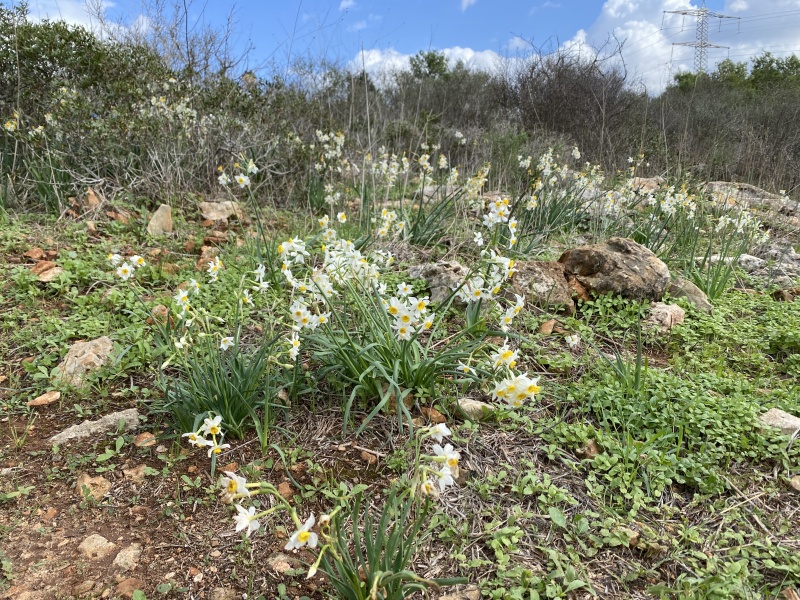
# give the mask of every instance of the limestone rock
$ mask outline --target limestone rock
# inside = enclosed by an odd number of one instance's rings
[[[458,400],[458,407],[469,419],[476,420],[480,420],[490,415],[494,412],[495,408],[491,405],[484,402],[465,397]]]
[[[115,596],[128,599],[132,598],[135,591],[144,589],[145,584],[143,581],[136,578],[127,578],[118,583],[115,589]]]
[[[637,300],[647,299],[657,301],[661,300],[670,280],[670,274],[666,265],[653,253],[645,247],[627,238],[610,238],[606,243],[579,247],[565,252],[558,260],[563,264],[566,276],[575,280],[590,292],[600,295],[610,293]]]
[[[124,430],[133,430],[138,426],[139,412],[134,408],[121,411],[112,413],[94,421],[85,421],[80,424],[72,426],[53,436],[48,441],[52,444],[63,444],[70,441],[90,437],[102,436],[110,432],[115,432],[120,421],[124,421]]]
[[[238,221],[245,221],[245,216],[238,203],[234,201],[220,201],[218,202],[200,202],[199,207],[200,213],[204,219],[214,221],[223,221],[235,216]]]
[[[561,262],[545,261],[521,261],[516,264],[517,271],[512,280],[512,288],[515,293],[527,296],[528,301],[538,306],[552,308],[561,308],[571,315],[575,312],[575,305],[572,299],[572,291],[568,285],[564,270],[564,266]]]
[[[663,332],[671,330],[674,326],[684,322],[685,318],[685,312],[681,307],[676,304],[667,304],[660,302],[656,302],[651,305],[649,315],[646,322],[655,325]]]
[[[278,552],[268,557],[266,561],[268,567],[275,572],[281,575],[294,568],[298,568],[300,564],[298,560],[282,552]]]
[[[664,178],[659,176],[647,178],[641,177],[634,177],[632,183],[632,189],[644,194],[656,192],[665,182]]]
[[[762,424],[775,428],[780,429],[783,434],[791,436],[795,434],[800,428],[800,418],[786,412],[777,408],[773,408],[759,416],[759,419]]]
[[[667,289],[668,293],[674,298],[684,298],[698,310],[702,312],[710,314],[713,310],[713,306],[709,301],[707,295],[697,286],[691,281],[681,278],[677,278],[671,281]]]
[[[124,548],[118,553],[113,562],[113,566],[123,571],[128,571],[137,565],[142,553],[142,546],[138,543],[133,543],[125,548]]]
[[[475,584],[467,586],[463,589],[456,592],[440,596],[439,596],[438,600],[480,600],[481,596],[480,590]]]
[[[439,303],[446,299],[454,289],[458,288],[463,282],[469,270],[457,262],[453,261],[437,261],[439,262],[413,266],[408,268],[408,273],[410,277],[418,279],[424,279],[428,285],[431,293],[430,300]]]
[[[27,406],[31,407],[47,405],[58,401],[61,397],[61,393],[57,391],[49,391],[34,399],[27,402]]]
[[[104,558],[112,553],[116,550],[116,545],[109,541],[99,534],[93,534],[84,539],[78,547],[78,549],[86,558],[93,559],[100,559]]]
[[[83,342],[77,342],[72,345],[61,363],[57,366],[54,381],[78,387],[83,384],[85,374],[98,369],[107,362],[113,351],[113,343],[109,337],[103,336],[94,340]]]
[[[147,232],[149,235],[156,236],[164,235],[173,232],[173,224],[171,211],[171,207],[168,205],[162,204],[152,216],[147,226]]]
[[[76,495],[80,498],[84,498],[84,487],[88,490],[88,494],[96,501],[100,501],[110,490],[112,486],[111,482],[101,476],[93,477],[85,473],[79,476],[76,482],[75,489]]]
[[[219,587],[220,588],[215,588],[210,592],[209,600],[237,600],[238,597],[235,591],[231,589]]]

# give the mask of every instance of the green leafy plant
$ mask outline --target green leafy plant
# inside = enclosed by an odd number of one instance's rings
[[[349,508],[341,510],[332,517],[332,530],[334,534],[331,540],[333,551],[323,555],[320,568],[329,578],[339,597],[348,600],[402,600],[419,591],[436,590],[441,586],[467,583],[465,578],[437,579],[426,580],[414,574],[409,567],[423,532],[422,527],[431,509],[431,500],[420,501],[394,485],[378,509],[363,501],[361,494],[357,495]]]
[[[253,426],[253,416],[258,409],[263,409],[270,399],[265,396],[264,378],[276,339],[266,340],[252,353],[248,353],[237,343],[226,351],[210,344],[189,354],[178,377],[162,377],[162,384],[165,390],[165,400],[155,409],[168,415],[180,432],[189,432],[193,430],[196,415],[210,413],[221,416],[232,436],[241,439],[245,432]]]
[[[457,374],[459,363],[467,360],[480,344],[480,339],[473,338],[474,328],[469,328],[442,338],[437,338],[437,327],[441,317],[436,317],[429,330],[416,330],[405,340],[398,339],[392,320],[375,289],[353,282],[347,282],[343,287],[341,297],[326,300],[332,312],[338,316],[335,322],[321,326],[307,338],[315,359],[321,362],[320,376],[344,383],[350,388],[345,404],[345,427],[357,397],[375,404],[359,428],[359,433],[378,412],[393,403],[400,424],[410,421],[411,417],[405,402],[413,394],[418,397],[432,397],[447,374]]]

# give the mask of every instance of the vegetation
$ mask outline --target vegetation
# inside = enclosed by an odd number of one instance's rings
[[[469,582],[490,600],[553,598],[770,598],[800,586],[797,523],[800,445],[758,419],[771,407],[799,415],[800,311],[796,281],[777,286],[773,245],[789,256],[800,241],[791,191],[744,207],[693,177],[739,177],[791,189],[800,152],[775,110],[797,96],[797,60],[760,56],[751,67],[725,62],[709,77],[682,76],[657,99],[635,91],[611,61],[586,61],[565,53],[534,56],[519,71],[500,75],[475,73],[435,52],[422,52],[388,85],[338,70],[309,69],[306,80],[234,78],[236,60],[219,54],[218,36],[190,51],[169,45],[168,27],[138,39],[101,38],[62,23],[30,22],[22,9],[0,8],[1,115],[0,306],[0,590],[11,596],[35,589],[62,596],[200,597],[219,587],[253,598],[406,598]],[[558,312],[518,277],[534,260],[556,259],[562,249],[615,236],[631,237],[705,292],[714,306],[710,313],[679,297],[687,320],[664,331],[648,322],[651,303],[615,296],[580,296],[574,313]],[[67,386],[53,371],[74,342],[104,335],[114,341],[113,359],[88,371],[82,386]],[[131,431],[124,422],[88,439],[54,444],[50,437],[70,425],[133,407],[146,417]],[[77,546],[94,531],[140,553],[131,573]],[[441,260],[461,262],[452,279],[436,285],[417,268]],[[170,205],[175,228],[165,235],[146,227],[155,207]],[[752,136],[765,136],[783,158],[766,166]],[[740,268],[751,251],[774,258],[757,275]],[[207,199],[229,216],[207,218]],[[726,110],[742,126],[721,125]],[[641,175],[664,175],[644,186]],[[485,403],[472,412],[464,399]]]

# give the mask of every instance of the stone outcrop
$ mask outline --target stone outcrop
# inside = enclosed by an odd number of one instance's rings
[[[705,313],[711,313],[713,310],[713,306],[708,299],[707,295],[696,285],[691,281],[681,278],[677,278],[670,283],[666,291],[674,298],[685,298],[688,303],[693,305],[698,310]]]
[[[538,261],[517,262],[517,271],[512,280],[512,288],[515,293],[526,296],[528,302],[542,307],[559,309],[560,308],[572,315],[575,311],[575,305],[572,299],[573,291],[568,285],[564,271],[564,265],[558,262]]]
[[[86,374],[95,371],[107,363],[113,352],[113,342],[109,337],[103,336],[96,339],[84,342],[75,342],[69,349],[65,357],[57,367],[53,376],[54,381],[77,387],[83,385]]]
[[[413,266],[408,269],[409,277],[425,280],[430,290],[430,301],[439,303],[446,299],[452,292],[462,284],[468,272],[467,268],[455,261],[440,261],[433,263]]]
[[[640,300],[646,299],[656,301],[661,300],[670,281],[670,274],[666,265],[653,253],[645,247],[627,238],[612,238],[601,244],[583,246],[564,252],[558,261],[564,265],[565,276],[569,279],[573,279],[588,291],[600,295],[610,293],[631,299]]]
[[[147,234],[154,236],[159,236],[171,233],[173,232],[173,225],[171,209],[170,205],[162,204],[152,216],[147,226]]]
[[[233,217],[240,221],[245,221],[245,216],[241,208],[237,202],[233,201],[221,201],[217,202],[200,202],[199,207],[200,213],[204,219],[212,221],[225,221]]]

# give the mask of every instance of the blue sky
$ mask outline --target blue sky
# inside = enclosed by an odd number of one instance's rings
[[[625,65],[651,92],[662,89],[676,71],[693,69],[694,49],[674,46],[673,42],[693,42],[695,19],[676,15],[664,16],[664,10],[689,10],[699,8],[700,0],[305,0],[195,0],[190,11],[191,18],[221,25],[229,11],[234,9],[235,27],[240,42],[250,38],[255,47],[250,62],[254,66],[270,60],[279,66],[299,57],[324,58],[355,68],[364,65],[372,73],[405,66],[410,55],[425,49],[443,50],[451,60],[464,60],[471,68],[494,69],[504,57],[524,55],[531,47],[529,42],[541,47],[568,46],[588,53],[591,46],[600,47],[612,34],[624,44]],[[740,20],[710,21],[711,41],[730,48],[709,51],[710,66],[729,56],[735,60],[744,60],[767,49],[782,57],[800,51],[800,0],[707,0],[708,9],[736,17]],[[82,0],[29,0],[33,13],[38,16],[62,17],[72,22],[88,22]],[[142,0],[115,0],[105,2],[107,14],[128,23],[142,17]]]

